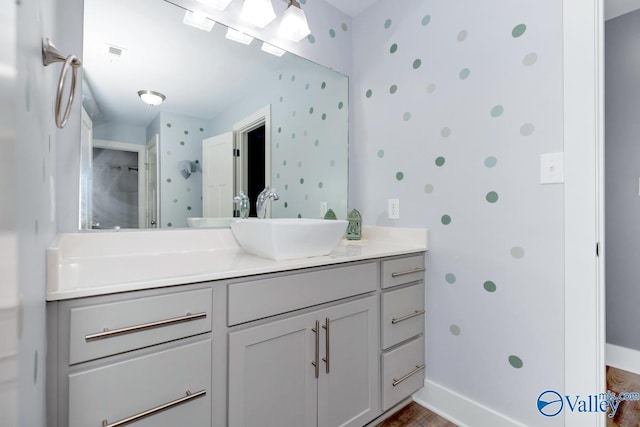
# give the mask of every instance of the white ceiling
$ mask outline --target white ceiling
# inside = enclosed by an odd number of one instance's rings
[[[357,15],[370,6],[377,2],[379,0],[325,0],[325,1],[349,16],[353,17]]]
[[[605,18],[606,20],[614,18],[640,8],[640,0],[605,0]]]

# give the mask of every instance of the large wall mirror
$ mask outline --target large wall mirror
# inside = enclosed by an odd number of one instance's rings
[[[187,10],[164,0],[84,0],[84,62],[80,199],[80,229],[181,227],[222,224],[236,213],[232,199],[241,189],[249,196],[253,209],[258,191],[269,184],[281,197],[271,204],[269,216],[319,218],[328,207],[340,217],[346,217],[348,175],[348,77],[287,52],[280,57],[264,51],[262,41],[254,40],[248,45],[228,38],[229,28],[217,23],[209,30],[184,24]],[[159,92],[166,97],[160,105],[152,106],[144,103],[137,93],[145,90]]]

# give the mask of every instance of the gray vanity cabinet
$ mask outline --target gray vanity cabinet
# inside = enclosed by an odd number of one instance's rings
[[[229,334],[229,427],[265,426],[284,427],[319,426],[326,427],[349,426],[362,426],[378,415],[379,378],[378,349],[378,296],[368,297],[234,332]]]

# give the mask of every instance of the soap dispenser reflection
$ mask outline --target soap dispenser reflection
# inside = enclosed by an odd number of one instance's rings
[[[250,210],[250,201],[247,195],[241,190],[237,196],[233,198],[234,202],[237,206],[237,209],[239,213],[240,218],[244,219],[248,218]]]

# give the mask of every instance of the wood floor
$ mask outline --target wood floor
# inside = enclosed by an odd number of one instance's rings
[[[456,425],[443,418],[414,402],[412,402],[402,409],[376,426],[377,427],[457,427]]]

